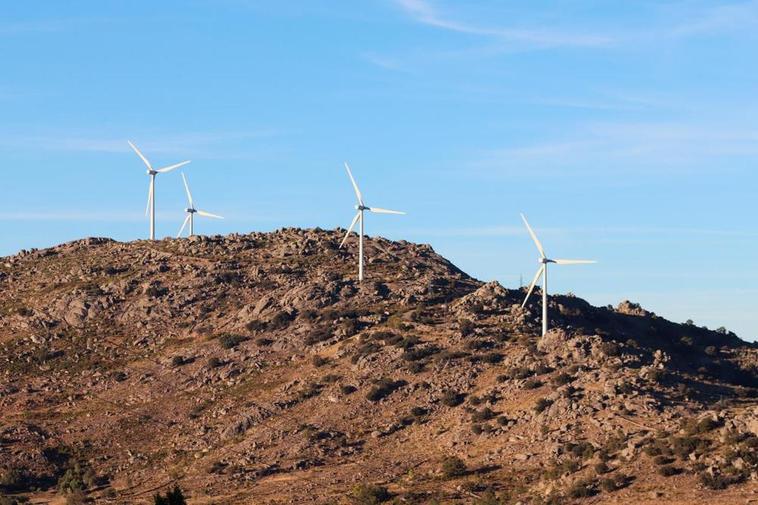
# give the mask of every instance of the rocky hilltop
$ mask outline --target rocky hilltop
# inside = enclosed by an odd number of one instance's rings
[[[285,229],[274,233],[127,243],[89,239],[0,259],[0,497],[0,503],[152,503],[153,494],[178,484],[194,504],[297,503],[594,503],[749,503],[758,499],[758,350],[731,333],[669,322],[628,301],[614,307],[594,307],[574,296],[550,296],[552,333],[539,338],[539,301],[521,309],[524,292],[473,279],[426,246],[377,238],[367,240],[368,280],[361,285],[354,281],[356,250],[338,248],[343,231]]]

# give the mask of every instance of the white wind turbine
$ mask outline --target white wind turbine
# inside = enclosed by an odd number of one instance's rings
[[[591,264],[597,263],[596,261],[586,260],[549,259],[546,255],[542,245],[523,214],[521,214],[522,219],[540,254],[538,261],[541,265],[533,281],[530,286],[522,307],[525,307],[536,285],[541,277],[543,277],[542,300],[542,336],[545,336],[548,330],[548,264],[552,263],[560,265]]]
[[[178,239],[182,234],[187,225],[189,224],[189,236],[194,236],[194,215],[196,214],[199,216],[216,219],[225,219],[221,216],[215,215],[195,208],[193,200],[185,174],[183,172],[182,175],[186,192],[188,198],[189,206],[185,211],[187,215],[181,228],[177,236]]]
[[[405,215],[405,212],[396,211],[373,207],[367,207],[364,202],[361,192],[354,178],[349,165],[345,161],[345,167],[354,189],[357,200],[356,208],[357,212],[340,246],[341,249],[346,242],[357,223],[360,222],[359,243],[359,281],[363,282],[364,276],[364,234],[365,230],[364,223],[364,212],[367,211],[379,214],[384,214]]]
[[[150,240],[155,240],[155,179],[157,174],[167,173],[190,163],[190,161],[186,161],[173,165],[158,169],[154,169],[149,161],[131,141],[127,141],[129,145],[142,160],[145,164],[147,168],[147,173],[150,177],[150,182],[148,199],[146,211],[146,216],[149,212],[150,218]]]

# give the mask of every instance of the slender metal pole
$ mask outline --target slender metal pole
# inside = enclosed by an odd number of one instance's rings
[[[150,240],[153,241],[155,240],[155,174],[151,174],[151,186],[150,191],[151,195],[150,210]]]
[[[194,212],[192,213],[190,213],[190,236],[193,236],[194,234]]]
[[[364,211],[360,209],[360,227],[359,250],[359,282],[362,282],[364,278],[364,221]]]
[[[542,305],[542,335],[543,337],[547,334],[548,330],[548,272],[547,264],[545,264],[543,276],[543,289],[542,298],[543,296]]]

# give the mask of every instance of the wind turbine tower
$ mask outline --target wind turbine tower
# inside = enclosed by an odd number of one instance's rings
[[[359,257],[358,261],[359,265],[359,282],[362,282],[364,278],[364,242],[365,228],[364,215],[365,211],[380,214],[405,215],[405,212],[390,210],[374,207],[369,207],[365,205],[361,192],[354,178],[349,165],[345,162],[345,167],[355,192],[357,200],[357,204],[355,208],[357,212],[340,246],[341,249],[346,242],[356,225],[360,222],[359,231]]]
[[[155,180],[157,175],[170,172],[174,170],[190,163],[190,161],[186,161],[158,169],[154,169],[149,161],[131,141],[127,141],[129,145],[142,160],[147,168],[147,173],[150,177],[150,182],[147,206],[146,211],[146,216],[149,212],[150,226],[150,240],[155,241]]]
[[[199,216],[216,219],[224,219],[222,216],[216,215],[200,210],[195,207],[186,176],[182,172],[182,177],[189,205],[185,210],[187,215],[181,228],[176,238],[180,238],[184,230],[189,223],[189,236],[194,236],[194,215],[196,214]]]
[[[529,224],[525,216],[521,214],[522,219],[540,254],[538,261],[541,265],[538,270],[530,286],[522,307],[525,307],[536,285],[542,276],[543,281],[542,296],[542,334],[543,338],[547,334],[548,328],[548,264],[564,265],[593,264],[597,261],[585,260],[549,259],[545,253],[544,249],[537,236]]]

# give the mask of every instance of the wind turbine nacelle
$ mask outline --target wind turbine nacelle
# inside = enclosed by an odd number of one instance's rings
[[[555,263],[556,263],[555,261],[547,258],[540,258],[539,260],[538,258],[538,263],[544,264]]]
[[[370,208],[365,206],[359,205],[355,205],[355,209],[359,211],[363,211],[370,210]]]
[[[158,174],[158,172],[154,170],[149,170],[151,169],[147,170],[147,175],[154,176]]]
[[[193,214],[197,212],[197,210],[190,208],[185,209],[185,211],[186,213]]]

